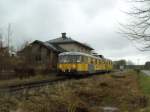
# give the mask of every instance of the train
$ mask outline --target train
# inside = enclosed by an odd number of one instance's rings
[[[80,52],[62,52],[64,53],[60,53],[58,57],[58,74],[61,75],[86,75],[105,72],[111,72],[113,69],[113,64],[111,60],[103,58],[99,56],[96,56]]]

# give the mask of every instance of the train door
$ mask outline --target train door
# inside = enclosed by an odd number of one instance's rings
[[[91,73],[89,74],[94,73],[94,63],[92,58],[91,57],[88,65],[88,72]]]

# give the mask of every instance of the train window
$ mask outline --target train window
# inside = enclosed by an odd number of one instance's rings
[[[95,64],[95,60],[93,59],[92,58],[93,64]]]
[[[81,56],[75,55],[64,55],[59,57],[59,62],[62,63],[68,63],[81,62]]]
[[[95,59],[92,59],[93,63],[94,65],[95,63]]]
[[[104,64],[105,64],[105,61],[101,62]]]
[[[91,61],[89,57],[88,58],[88,63],[92,62]]]
[[[110,61],[111,66],[112,64],[112,62]]]
[[[83,56],[83,61],[85,64],[88,60],[89,59],[85,56]]]
[[[98,63],[97,62],[96,58],[95,60],[94,58],[94,64]]]
[[[101,64],[101,60],[99,60],[99,64]]]
[[[99,64],[99,60],[97,58],[97,64]]]
[[[96,64],[98,64],[98,59],[96,59]]]
[[[91,60],[88,56],[88,63],[92,62],[91,61]]]
[[[81,56],[81,62],[84,62],[84,56]]]
[[[77,56],[72,56],[74,55],[70,56],[70,62],[76,62],[78,58]]]
[[[76,58],[76,62],[81,62],[81,58],[83,58],[81,56],[77,56]]]
[[[92,58],[91,59],[91,64],[93,64],[93,62],[94,62]]]
[[[68,62],[67,61],[67,57],[69,56],[60,56],[59,58],[59,62],[62,63]]]
[[[100,64],[103,64],[103,62],[104,61],[100,60]]]
[[[84,56],[81,56],[81,62],[84,62]]]

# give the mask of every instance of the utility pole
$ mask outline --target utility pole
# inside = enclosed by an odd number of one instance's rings
[[[10,47],[10,41],[11,29],[11,24],[9,22],[8,26],[8,30],[7,28],[8,32],[7,31],[8,35],[7,33],[8,38],[8,50]]]
[[[3,40],[1,32],[0,34],[0,48],[4,47],[3,46]]]
[[[7,33],[8,45],[8,51],[10,54],[11,51],[11,49],[10,46],[11,48],[10,44],[11,38],[10,38],[12,34],[11,28],[11,24],[9,22],[8,24]]]

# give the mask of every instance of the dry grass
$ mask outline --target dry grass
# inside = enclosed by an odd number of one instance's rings
[[[63,83],[60,83],[56,85],[46,87],[39,90],[29,92],[21,95],[14,98],[10,97],[10,102],[14,102],[14,104],[9,103],[9,109],[15,110],[16,109],[20,111],[21,112],[103,112],[102,109],[104,107],[114,107],[118,108],[120,112],[149,112],[147,111],[146,110],[147,102],[146,98],[139,89],[139,87],[137,81],[137,77],[134,72],[129,72],[125,73],[126,77],[122,78],[117,78],[113,77],[110,75],[100,75],[78,80],[70,80]],[[5,105],[5,102],[3,102],[3,105]]]

